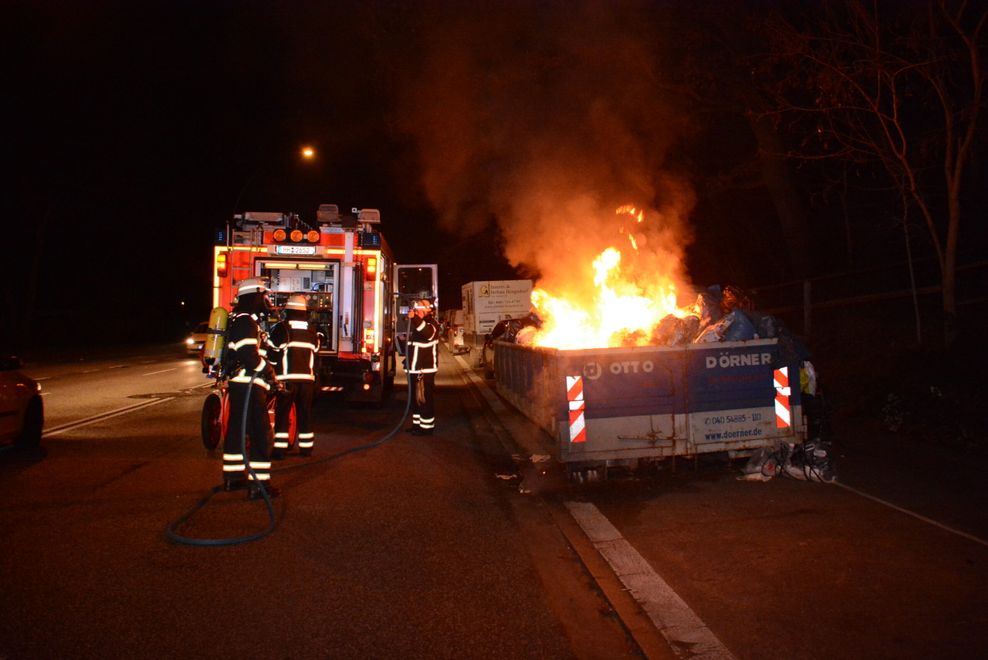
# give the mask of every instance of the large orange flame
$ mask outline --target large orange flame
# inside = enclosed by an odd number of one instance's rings
[[[654,259],[642,259],[649,272],[637,272],[633,262],[628,268],[622,265],[625,256],[619,248],[610,245],[593,260],[593,283],[569,288],[583,292],[580,296],[559,297],[539,287],[532,291],[532,303],[544,324],[532,341],[535,345],[567,349],[580,349],[653,344],[653,332],[661,320],[670,314],[681,317],[690,312],[677,306],[677,282],[680,278],[680,263],[663,263]],[[631,250],[629,254],[637,259],[639,246],[645,239],[644,235],[635,236],[634,228],[644,222],[644,211],[632,206],[623,206],[616,209],[619,216],[629,216],[633,222],[627,229],[623,224],[619,232],[627,233]]]

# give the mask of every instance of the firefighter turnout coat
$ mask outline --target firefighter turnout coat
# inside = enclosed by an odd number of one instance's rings
[[[409,339],[409,352],[408,371],[413,374],[424,373],[435,373],[438,369],[438,346],[439,330],[435,320],[430,315],[420,319],[416,318],[411,321],[412,329]]]
[[[311,452],[314,445],[314,434],[311,423],[311,412],[315,383],[314,365],[319,343],[318,334],[306,320],[290,318],[277,324],[272,328],[268,341],[271,356],[275,366],[276,378],[286,386],[286,392],[277,399],[274,444],[275,458],[279,458],[290,445],[290,417],[292,404],[295,408],[299,450],[305,453]]]
[[[270,428],[267,412],[267,392],[270,388],[269,380],[274,376],[271,366],[264,357],[262,332],[256,315],[244,312],[233,315],[228,332],[228,351],[234,354],[236,363],[229,379],[229,398],[230,414],[224,446],[224,480],[233,481],[244,478],[246,469],[243,442],[244,433],[249,439],[249,465],[256,479],[266,481],[270,478],[270,461],[268,451],[268,435]],[[246,425],[242,424],[244,407],[247,412]]]
[[[415,391],[413,396],[412,417],[413,426],[411,432],[418,435],[431,435],[435,427],[434,396],[435,378],[438,367],[438,350],[439,328],[432,315],[420,319],[416,318],[411,320],[412,329],[409,338],[408,372],[415,376]]]

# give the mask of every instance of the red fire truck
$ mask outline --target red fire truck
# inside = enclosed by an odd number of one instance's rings
[[[347,401],[381,401],[392,388],[396,371],[396,317],[407,309],[404,292],[396,285],[409,279],[406,268],[417,276],[413,278],[423,297],[437,298],[435,265],[428,266],[431,280],[426,287],[422,281],[423,266],[396,265],[386,241],[378,230],[381,215],[377,209],[352,209],[352,214],[340,215],[337,204],[320,205],[314,223],[304,222],[297,214],[278,212],[245,212],[236,215],[219,234],[214,249],[213,305],[232,310],[239,282],[248,278],[267,277],[276,306],[282,307],[291,295],[300,294],[306,297],[310,322],[320,334],[322,343],[317,360],[317,388],[324,392],[342,392]]]

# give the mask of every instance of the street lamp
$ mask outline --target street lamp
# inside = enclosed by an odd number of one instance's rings
[[[255,181],[263,169],[266,173],[270,171],[271,163],[262,160],[245,180],[238,193],[234,205],[234,213],[236,213],[243,195],[249,186]],[[299,155],[302,161],[314,162],[316,160],[317,152],[314,146],[308,145],[302,145],[299,150]]]

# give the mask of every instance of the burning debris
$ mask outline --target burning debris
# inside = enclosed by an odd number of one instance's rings
[[[554,346],[552,340],[557,334],[543,333],[540,328],[546,324],[535,311],[522,319],[502,320],[503,329],[492,339],[559,348],[585,348],[651,346],[675,346],[698,343],[741,341],[763,338],[788,338],[788,332],[777,318],[754,310],[748,296],[738,287],[731,285],[722,288],[716,285],[697,293],[695,302],[667,314],[650,327],[627,327],[614,329],[603,346]],[[558,310],[558,300],[545,307],[540,306],[541,300],[533,293],[537,309]],[[588,318],[574,313],[574,318]]]
[[[533,311],[525,318],[503,320],[488,337],[488,343],[498,340],[566,350],[652,346],[679,346],[694,343],[745,341],[758,338],[779,338],[796,353],[801,353],[775,317],[755,311],[748,295],[737,286],[714,286],[699,290],[689,284],[684,267],[681,233],[667,228],[677,226],[676,218],[657,210],[648,211],[631,205],[621,205],[615,211],[617,222],[605,221],[609,228],[605,234],[597,234],[596,240],[605,239],[610,245],[597,253],[589,268],[582,267],[575,255],[565,261],[571,267],[564,271],[557,270],[532,292]]]

